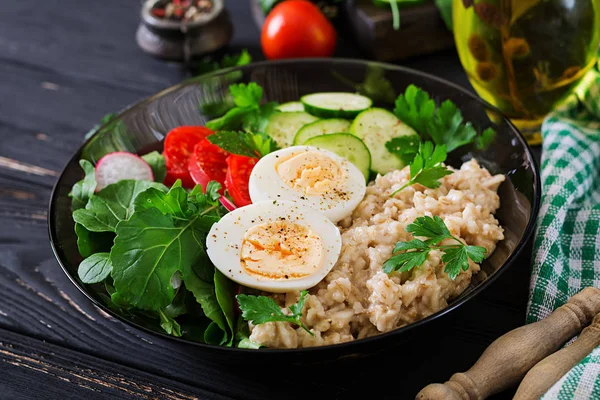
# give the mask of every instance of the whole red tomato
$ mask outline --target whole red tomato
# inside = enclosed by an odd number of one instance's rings
[[[268,59],[296,58],[305,57],[322,57],[331,56],[334,52],[336,40],[336,33],[332,25],[321,12],[318,7],[309,1],[301,0],[288,0],[275,6],[268,15],[262,28],[261,41],[263,52]]]

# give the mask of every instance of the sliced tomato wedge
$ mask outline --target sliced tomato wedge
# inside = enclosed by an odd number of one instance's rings
[[[191,188],[195,185],[188,170],[188,162],[195,146],[209,135],[214,132],[206,127],[198,126],[181,126],[172,130],[166,135],[163,154],[165,158],[167,172],[164,183],[170,187],[177,179],[182,179],[182,185],[187,188]]]
[[[200,184],[204,189],[211,180],[219,182],[223,186],[225,182],[227,168],[227,164],[226,160],[229,154],[219,147],[209,142],[208,139],[204,139],[194,147],[193,155],[189,158],[188,168],[191,178],[195,184]]]
[[[250,175],[258,159],[255,158],[231,154],[227,159],[227,172],[225,182],[225,186],[232,198],[236,206],[241,207],[252,204],[250,197],[248,188]]]

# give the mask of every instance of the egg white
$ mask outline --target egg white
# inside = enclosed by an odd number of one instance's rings
[[[326,217],[314,209],[289,201],[263,201],[239,208],[227,214],[212,226],[206,241],[208,256],[217,269],[230,279],[244,286],[274,293],[281,293],[308,289],[318,284],[330,271],[337,261],[341,250],[342,241],[339,229]],[[247,274],[242,267],[240,255],[244,236],[247,230],[255,225],[278,221],[282,218],[306,227],[320,236],[323,243],[323,261],[320,268],[312,274],[306,277],[286,280],[275,280],[264,277],[258,277]]]
[[[311,146],[293,146],[273,152],[261,158],[253,168],[249,181],[249,193],[253,203],[268,200],[291,200],[319,211],[329,218],[332,222],[337,222],[351,214],[365,196],[366,186],[364,176],[356,166],[344,158],[330,151]],[[322,153],[334,160],[345,173],[346,179],[341,183],[342,187],[336,187],[339,191],[343,191],[349,195],[347,199],[332,198],[327,195],[306,195],[295,190],[286,183],[279,175],[275,167],[281,160],[298,153],[308,151]]]

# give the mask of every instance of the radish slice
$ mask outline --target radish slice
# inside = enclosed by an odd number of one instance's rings
[[[140,157],[134,154],[125,152],[114,152],[106,155],[99,160],[96,166],[95,175],[97,183],[96,192],[111,184],[115,183],[121,180],[131,179],[134,180],[143,180],[154,181],[154,176],[151,167]]]
[[[227,197],[223,196],[222,195],[219,199],[220,203],[229,211],[232,211],[236,209],[237,208]]]

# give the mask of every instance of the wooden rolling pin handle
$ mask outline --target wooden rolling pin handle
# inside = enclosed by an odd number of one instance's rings
[[[547,357],[534,366],[526,375],[518,389],[516,394],[513,400],[537,400],[545,393],[564,375],[572,368],[583,359],[595,348],[600,345],[600,313],[593,320],[592,324],[585,328],[575,342],[568,346]]]
[[[516,329],[505,334],[493,342],[485,351],[476,363],[467,372],[454,374],[449,381],[443,384],[435,384],[425,387],[416,397],[420,400],[440,400],[444,399],[459,400],[482,400],[493,394],[517,384],[530,369],[541,360],[554,352],[570,339],[581,331],[584,326],[588,325],[594,316],[600,312],[600,289],[589,287],[570,298],[567,303],[557,309],[545,319]]]

